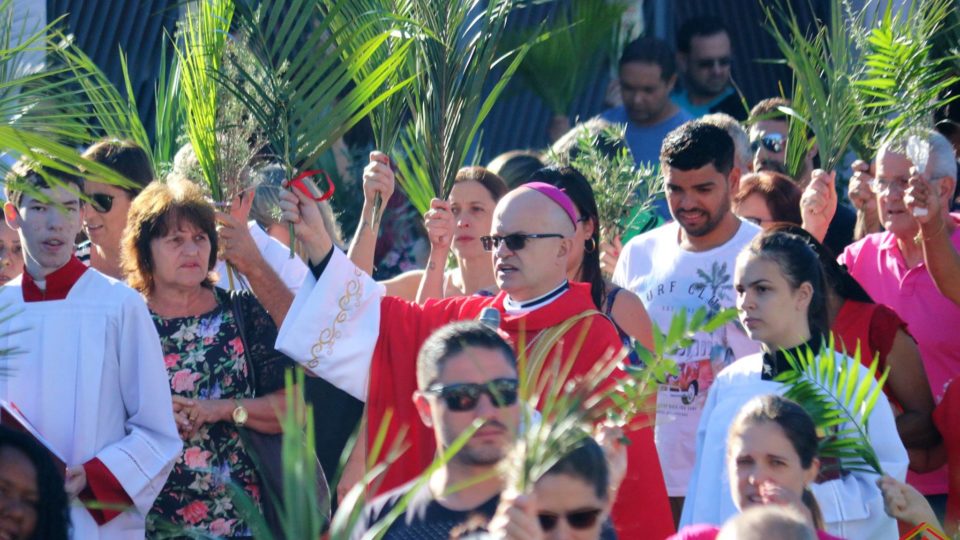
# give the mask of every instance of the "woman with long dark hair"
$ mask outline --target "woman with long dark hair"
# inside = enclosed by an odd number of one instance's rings
[[[782,232],[764,232],[744,249],[738,257],[734,281],[740,320],[751,338],[761,343],[763,352],[739,359],[720,373],[710,390],[697,433],[697,458],[689,486],[681,524],[709,523],[718,525],[738,511],[728,487],[716,480],[727,478],[725,454],[717,451],[717,443],[726,439],[732,420],[743,405],[756,396],[784,392],[786,387],[775,380],[780,373],[792,369],[786,354],[798,357],[812,351],[816,363],[825,351],[825,335],[829,327],[823,271],[815,252],[802,237]],[[843,470],[839,476],[810,486],[822,510],[826,531],[843,538],[897,538],[896,522],[884,513],[882,496],[876,484],[877,475],[858,470]],[[882,393],[872,411],[866,430],[868,439],[885,473],[901,479],[905,477],[908,460],[906,452],[899,438],[891,409]],[[869,377],[867,370],[838,352],[836,360],[851,369],[857,369],[860,377]]]

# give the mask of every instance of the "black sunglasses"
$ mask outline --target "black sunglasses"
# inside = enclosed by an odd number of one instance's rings
[[[104,214],[110,212],[115,196],[103,193],[88,194],[91,201],[91,205],[96,212]]]
[[[482,394],[486,394],[494,406],[499,408],[511,406],[517,402],[519,383],[517,379],[505,378],[491,380],[486,383],[460,383],[445,385],[437,383],[426,388],[425,393],[439,395],[445,402],[448,409],[459,412],[468,411],[475,409]]]
[[[751,149],[752,153],[756,153],[759,149],[761,145],[767,150],[774,153],[780,153],[786,148],[786,137],[778,132],[764,135],[757,139],[751,142]]]
[[[711,58],[698,60],[696,63],[697,67],[701,69],[706,69],[714,66],[715,65],[719,67],[728,67],[731,63],[731,57],[721,57],[719,58]]]
[[[548,532],[554,529],[557,525],[561,516],[565,519],[571,528],[581,530],[594,527],[602,511],[601,509],[587,509],[560,514],[548,513],[539,513],[538,518],[541,528],[544,532]]]
[[[482,246],[485,251],[493,251],[499,248],[501,243],[505,243],[507,248],[512,251],[517,251],[524,248],[528,239],[551,238],[565,238],[562,234],[551,233],[543,234],[522,234],[516,233],[503,236],[496,235],[490,236],[482,236],[480,239]]]

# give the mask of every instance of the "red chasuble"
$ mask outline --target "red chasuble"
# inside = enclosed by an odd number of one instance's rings
[[[436,456],[434,434],[420,421],[411,397],[416,389],[416,357],[421,345],[431,333],[449,322],[476,319],[484,307],[493,306],[501,312],[501,329],[508,333],[515,348],[522,329],[526,332],[525,342],[529,343],[538,333],[595,307],[590,296],[588,284],[572,283],[570,290],[543,307],[519,316],[505,315],[503,304],[506,294],[502,292],[494,298],[470,296],[428,301],[422,306],[393,297],[385,297],[381,299],[379,337],[372,359],[367,406],[368,441],[375,437],[386,412],[392,410],[393,414],[384,448],[389,448],[403,425],[408,429],[405,441],[410,447],[390,468],[380,490],[385,491],[409,481],[424,471]],[[628,448],[628,471],[612,514],[619,538],[664,538],[675,532],[651,428],[630,433],[632,443]],[[561,348],[560,359],[568,360],[585,327],[586,331],[571,377],[588,372],[594,362],[607,352],[622,346],[613,324],[601,314],[586,318],[575,324],[555,346]],[[546,358],[556,358],[553,350]]]

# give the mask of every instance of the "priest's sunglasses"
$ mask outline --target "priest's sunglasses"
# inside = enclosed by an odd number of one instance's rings
[[[516,404],[518,397],[518,389],[519,383],[517,379],[509,378],[498,378],[485,383],[458,383],[446,385],[438,383],[429,386],[424,393],[437,395],[443,399],[448,409],[458,412],[469,411],[475,409],[481,396],[485,394],[489,397],[492,404],[497,408],[508,407]]]
[[[112,208],[115,197],[104,193],[96,193],[88,195],[91,207],[98,213],[104,214],[109,213]]]
[[[516,233],[503,236],[496,235],[479,237],[484,251],[493,251],[499,248],[501,243],[505,243],[507,248],[512,251],[522,250],[526,245],[527,239],[558,238],[564,238],[564,235],[555,233],[535,234],[525,234]]]
[[[751,142],[751,150],[754,154],[759,150],[761,146],[767,150],[774,153],[780,153],[784,151],[786,147],[787,138],[783,134],[777,133],[771,133],[769,134],[765,134]]]
[[[579,530],[588,529],[596,525],[596,523],[602,511],[601,509],[585,509],[559,514],[545,512],[537,514],[541,529],[545,532],[549,532],[555,528],[561,518],[565,519],[571,528]]]

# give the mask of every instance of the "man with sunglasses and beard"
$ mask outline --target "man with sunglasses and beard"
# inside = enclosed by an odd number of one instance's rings
[[[790,101],[783,98],[769,98],[761,101],[752,108],[748,119],[750,144],[753,155],[753,171],[758,172],[767,170],[789,175],[786,167],[788,135],[788,124],[787,115],[779,108],[790,107]],[[831,189],[826,183],[835,181],[824,174],[811,179],[816,167],[814,161],[817,151],[815,147],[806,154],[802,171],[798,177],[790,177],[804,193],[802,202],[812,197],[824,204],[834,205],[835,210],[824,234],[821,227],[803,227],[811,231],[826,246],[835,254],[840,253],[854,241],[854,232],[857,222],[857,214],[853,207],[841,203],[835,194],[835,188]],[[829,210],[822,213],[829,216]]]
[[[277,349],[303,364],[308,371],[366,402],[368,440],[373,440],[389,410],[394,414],[387,427],[387,449],[402,429],[407,428],[406,441],[411,447],[388,471],[382,488],[389,489],[418,476],[434,458],[436,445],[433,434],[424,428],[409,397],[417,388],[415,361],[420,346],[434,330],[452,321],[476,319],[485,308],[493,308],[501,320],[500,326],[520,355],[544,358],[548,363],[575,360],[569,377],[585,375],[598,360],[622,347],[613,324],[594,309],[588,285],[566,281],[566,267],[578,221],[573,201],[559,189],[548,184],[528,183],[502,197],[495,210],[491,235],[481,240],[493,253],[496,279],[501,291],[496,297],[460,297],[429,301],[422,306],[383,295],[383,288],[356,267],[331,242],[318,211],[306,195],[298,191],[284,193],[281,204],[285,220],[292,223],[312,267],[278,335]],[[668,507],[650,429],[634,431],[628,453],[629,467],[622,491],[632,496],[619,498],[612,517],[620,537],[635,538],[648,532],[654,537],[665,537],[674,526],[666,516]]]
[[[613,276],[613,282],[638,294],[652,319],[661,328],[668,328],[675,314],[685,310],[689,315],[704,307],[710,315],[735,306],[733,271],[737,254],[760,232],[759,227],[737,217],[731,210],[731,194],[738,191],[740,173],[733,165],[734,143],[723,129],[698,119],[684,124],[669,134],[663,142],[660,159],[669,210],[675,221],[634,238],[624,246]],[[679,365],[679,374],[662,382],[657,395],[656,443],[674,516],[678,520],[696,456],[696,431],[709,388],[718,372],[737,358],[760,350],[735,323],[729,323],[712,332],[697,334],[690,346],[678,352],[674,359]]]

